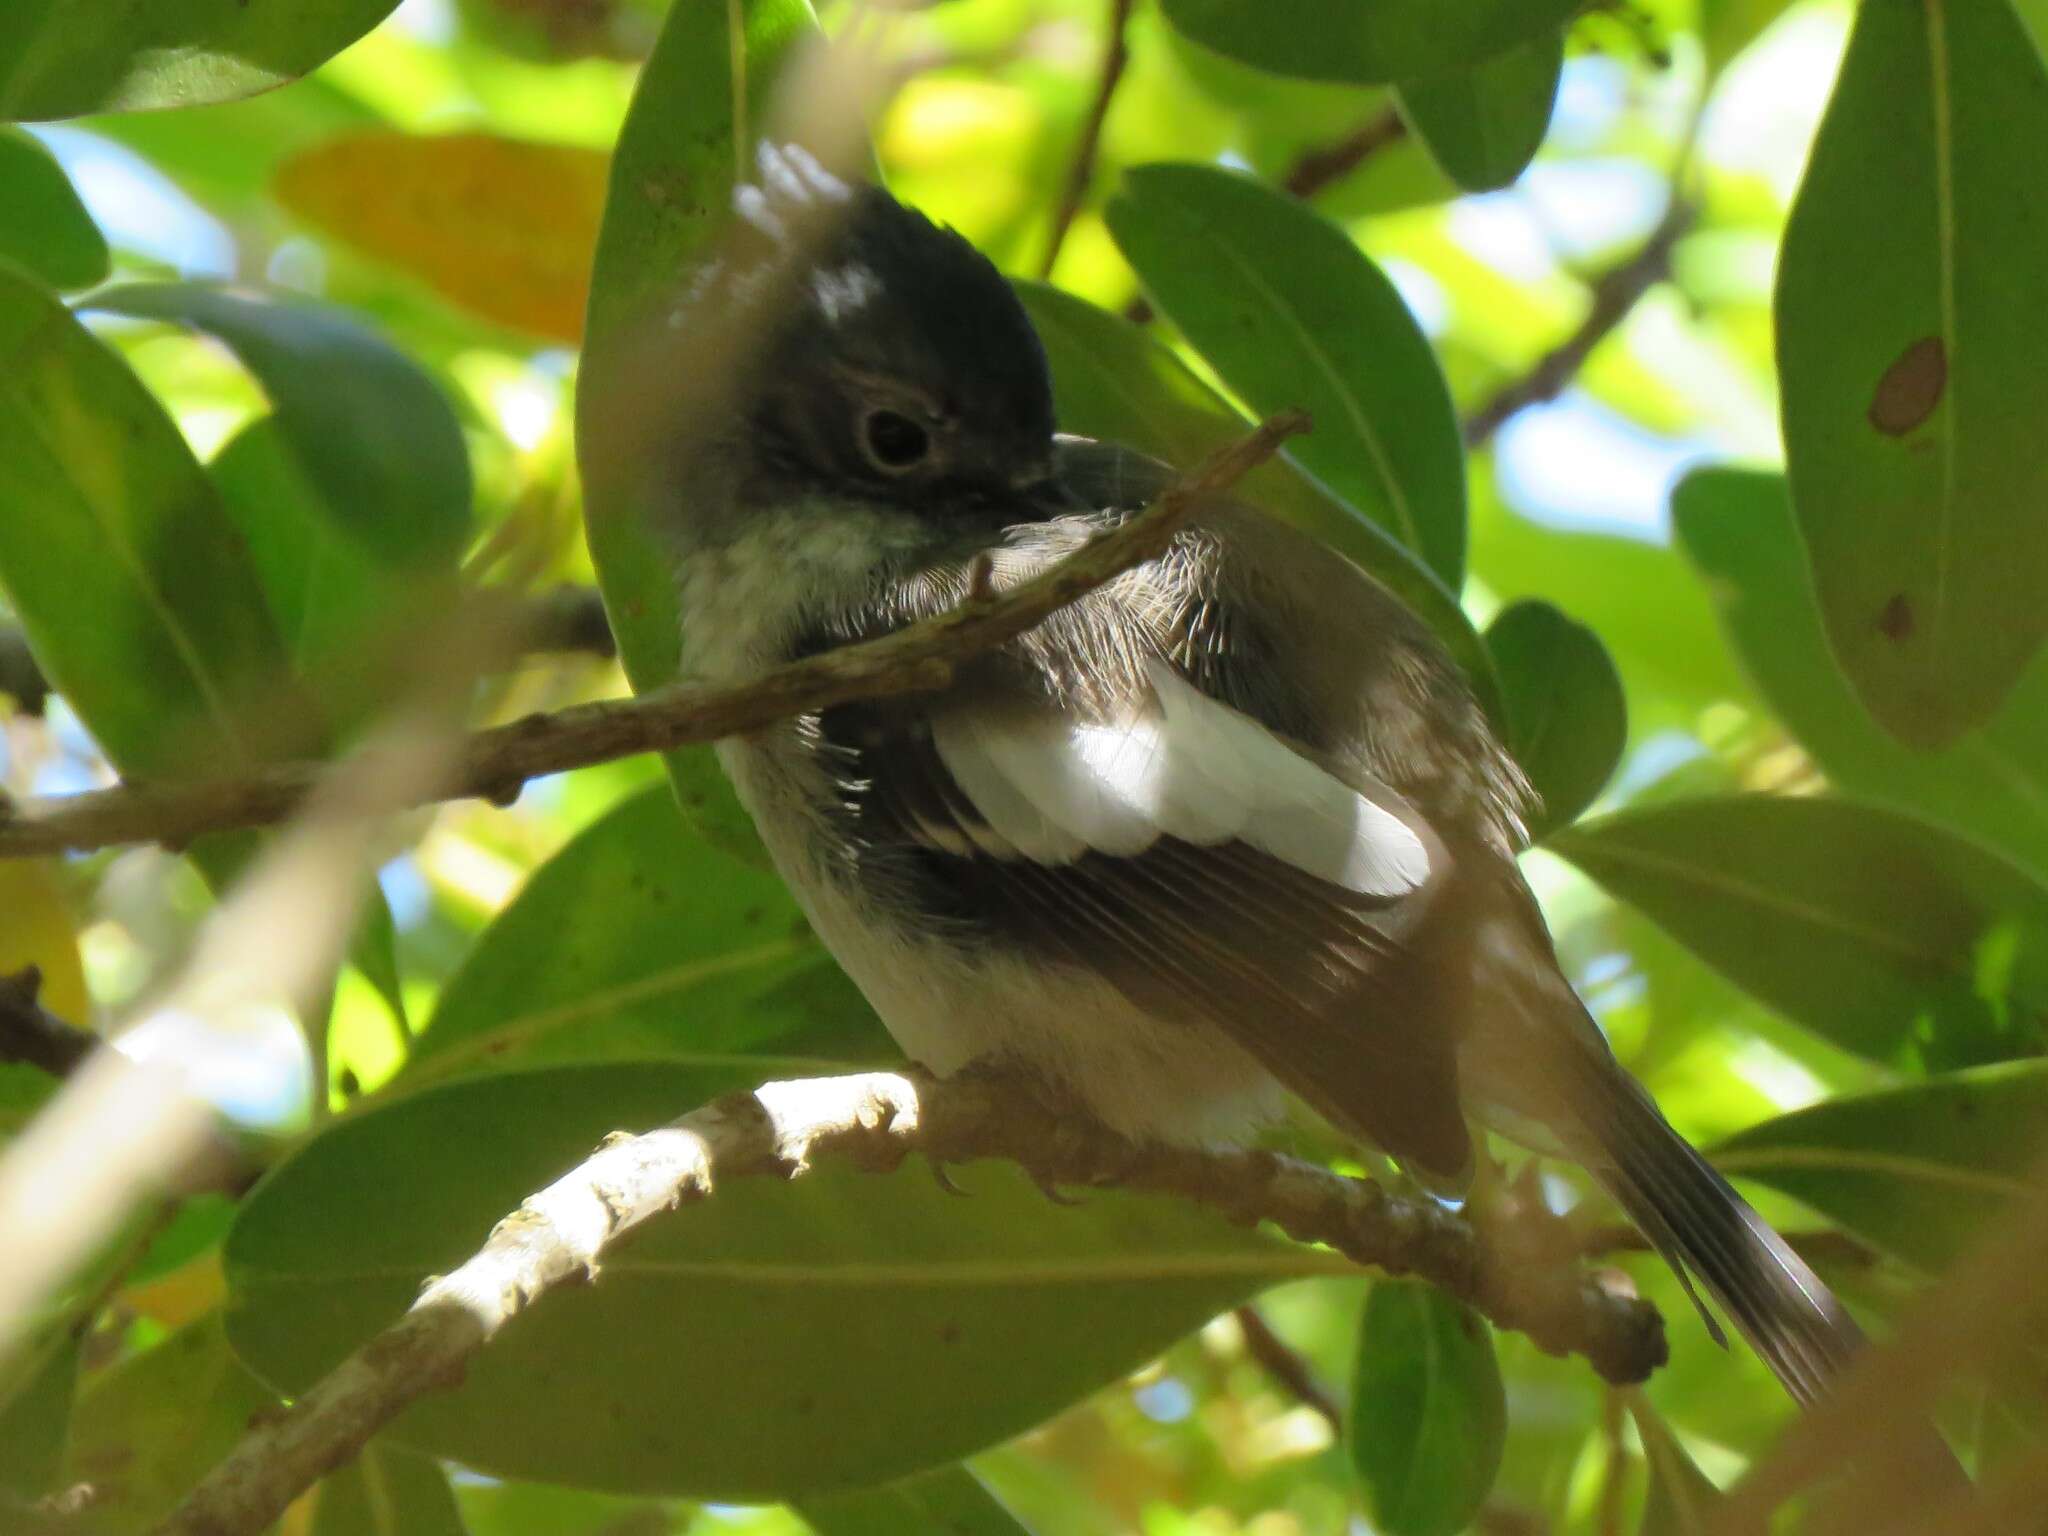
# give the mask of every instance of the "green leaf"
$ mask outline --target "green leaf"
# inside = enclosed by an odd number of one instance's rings
[[[54,119],[91,113],[189,106],[244,97],[297,78],[368,32],[394,8],[395,0],[299,0],[295,3],[239,3],[235,0],[143,0],[142,4],[90,0],[10,0],[0,15],[0,117],[16,120]]]
[[[1501,679],[1511,750],[1543,800],[1530,832],[1537,840],[1575,820],[1598,796],[1618,762],[1627,737],[1627,715],[1620,677],[1599,637],[1546,602],[1525,600],[1502,611],[1485,633]]]
[[[1791,0],[1702,0],[1700,11],[1700,33],[1710,75],[1717,75],[1788,9]]]
[[[1462,444],[1446,385],[1431,348],[1393,285],[1338,227],[1274,189],[1232,172],[1190,165],[1153,165],[1133,169],[1105,212],[1111,233],[1155,300],[1237,394],[1260,413],[1305,406],[1314,416],[1314,431],[1294,446],[1300,461],[1412,551],[1455,593],[1462,583],[1465,545],[1465,492]]]
[[[826,958],[780,881],[711,847],[685,823],[666,784],[657,784],[615,807],[549,860],[484,933],[444,990],[431,1021],[417,1039],[402,1085],[459,1071],[553,1060],[673,1055],[701,1062],[759,1056],[756,1076],[888,1061],[897,1055],[871,1012]]]
[[[163,778],[221,773],[258,757],[256,719],[290,714],[278,704],[287,683],[285,653],[240,540],[210,482],[167,415],[120,358],[84,329],[54,297],[14,270],[0,266],[0,460],[13,468],[0,477],[0,578],[42,667],[123,773]]]
[[[1577,0],[1324,0],[1269,0],[1254,6],[1239,0],[1162,0],[1167,20],[1186,37],[1233,59],[1276,74],[1341,83],[1374,84],[1441,74],[1478,62],[1560,26],[1578,9]]]
[[[251,1416],[276,1409],[275,1399],[241,1368],[227,1346],[219,1312],[211,1312],[98,1378],[79,1396],[65,1477],[98,1488],[88,1528],[96,1536],[123,1536],[153,1527],[199,1479],[229,1453],[247,1431]]]
[[[1715,468],[1689,474],[1673,492],[1674,523],[1679,542],[1702,576],[1743,665],[1777,715],[1841,790],[1939,821],[1998,849],[2048,881],[2048,663],[2030,666],[1999,713],[1949,746],[1928,753],[1908,749],[1876,725],[1862,707],[1832,658],[1781,475]]]
[[[1547,130],[1560,81],[1564,54],[1563,32],[1541,35],[1460,72],[1403,81],[1395,87],[1401,113],[1440,167],[1462,189],[1473,191],[1501,188],[1513,182],[1533,158]]]
[[[1184,468],[1248,431],[1251,424],[1144,328],[1048,285],[1023,280],[1015,284],[1051,362],[1059,424],[1065,431],[1118,443]],[[1332,545],[1386,585],[1428,624],[1453,655],[1497,718],[1498,693],[1492,661],[1452,591],[1392,536],[1284,454],[1245,477],[1237,494]]]
[[[800,1502],[796,1510],[818,1536],[1029,1536],[1025,1529],[966,1467],[957,1465],[880,1487]]]
[[[631,425],[645,414],[647,360],[633,343],[661,302],[728,224],[737,170],[750,150],[757,121],[734,122],[766,104],[793,44],[817,33],[808,0],[735,0],[730,4],[697,3],[674,6],[642,71],[616,147],[595,258],[577,393],[577,450],[585,496],[586,536],[627,676],[641,693],[677,678],[682,622],[668,552],[654,531],[665,510]],[[712,766],[709,747],[669,754],[669,767],[687,807],[733,840],[746,841],[747,817]],[[728,30],[735,17],[742,28],[738,39]]]
[[[1926,824],[1875,806],[1825,799],[1748,796],[1697,800],[1623,812],[1554,835],[1549,844],[1619,898],[1635,905],[1713,967],[1795,1022],[1853,1052],[1887,1064],[1940,1068],[2038,1052],[2048,1009],[2048,889],[2002,858]]]
[[[69,1317],[55,1324],[28,1334],[11,1357],[0,1358],[0,1509],[5,1509],[9,1497],[34,1502],[56,1489],[70,1429],[79,1362],[79,1343]]]
[[[386,1445],[381,1439],[372,1440],[356,1459],[321,1481],[310,1536],[464,1536],[465,1529],[445,1472],[432,1460],[397,1446]]]
[[[454,1488],[459,1508],[470,1536],[668,1536],[689,1530],[687,1517],[679,1523],[673,1511],[646,1499],[624,1499],[585,1490],[530,1483],[489,1481],[465,1478]]]
[[[1724,1172],[1759,1181],[1793,1196],[1869,1243],[1928,1272],[1938,1271],[2009,1218],[2015,1200],[2039,1198],[2038,1174],[2048,1116],[2048,1063],[2028,1062],[1973,1069],[1883,1092],[1838,1098],[1765,1122],[1724,1141],[1709,1156]]]
[[[1285,1244],[1179,1203],[1094,1191],[1079,1208],[1057,1207],[1012,1166],[980,1163],[955,1171],[972,1198],[950,1195],[918,1164],[881,1177],[828,1162],[797,1181],[735,1180],[609,1255],[594,1284],[552,1294],[470,1363],[461,1389],[423,1400],[387,1432],[401,1442],[491,1474],[610,1490],[750,1500],[798,1498],[867,1485],[952,1461],[1018,1432],[1139,1364],[1174,1339],[1271,1282],[1349,1267],[1319,1250]],[[713,1070],[649,1060],[509,1073],[445,1084],[336,1123],[282,1164],[245,1201],[225,1250],[234,1346],[261,1376],[298,1391],[404,1310],[426,1274],[448,1272],[525,1196],[577,1164],[612,1129],[650,1127],[760,1076],[749,1063]]]
[[[1506,1430],[1505,1392],[1488,1325],[1470,1309],[1425,1282],[1381,1279],[1368,1292],[1359,1343],[1347,1440],[1374,1527],[1390,1536],[1451,1536],[1467,1527],[1488,1494],[1500,1466]]]
[[[2048,500],[2048,373],[2048,260],[2048,70],[2006,0],[1890,0],[1863,5],[1785,235],[1776,296],[1777,348],[1790,486],[1833,650],[1864,704],[1884,728],[1913,747],[1941,747],[1992,715],[2048,633],[2048,521],[2039,514]]]
[[[12,127],[0,127],[0,207],[7,211],[0,223],[0,259],[13,260],[54,288],[69,290],[89,287],[107,278],[111,261],[106,241],[54,157],[33,136]]]
[[[450,568],[470,534],[471,484],[466,446],[451,406],[434,383],[405,355],[341,309],[304,300],[264,297],[207,283],[126,285],[92,297],[92,309],[195,327],[225,343],[259,381],[274,407],[273,418],[338,528],[386,567],[431,570]]]

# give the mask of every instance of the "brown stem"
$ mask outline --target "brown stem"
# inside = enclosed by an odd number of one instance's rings
[[[1102,131],[1116,89],[1128,63],[1127,28],[1135,0],[1110,0],[1108,40],[1093,100],[1083,124],[1053,218],[1052,228],[1040,269],[1041,278],[1049,277],[1093,178]]]
[[[1697,215],[1693,205],[1674,196],[1656,228],[1634,254],[1600,274],[1592,283],[1592,302],[1583,320],[1570,336],[1542,356],[1528,370],[1496,391],[1465,423],[1464,436],[1469,449],[1487,444],[1507,420],[1526,407],[1556,398],[1576,376],[1600,343],[1618,328],[1652,287],[1670,275],[1672,252]]]
[[[1316,1379],[1309,1363],[1276,1335],[1255,1306],[1247,1305],[1238,1307],[1233,1314],[1243,1335],[1247,1354],[1298,1401],[1316,1412],[1335,1430],[1341,1432],[1341,1412],[1335,1401]]]
[[[1507,1327],[1525,1330],[1546,1350],[1579,1352],[1613,1380],[1640,1380],[1665,1359],[1661,1318],[1643,1302],[1608,1292],[1577,1271],[1541,1278],[1490,1263],[1469,1223],[1433,1202],[1395,1196],[1376,1184],[1268,1153],[1136,1146],[1045,1099],[1030,1081],[981,1070],[940,1081],[918,1067],[900,1071],[776,1083],[722,1099],[657,1132],[611,1138],[596,1154],[498,1225],[482,1249],[453,1273],[430,1283],[409,1312],[298,1397],[287,1411],[258,1425],[157,1530],[157,1536],[251,1536],[267,1527],[302,1490],[358,1453],[373,1434],[421,1396],[457,1383],[468,1360],[536,1299],[555,1287],[600,1279],[605,1251],[654,1215],[712,1196],[727,1180],[744,1176],[795,1178],[828,1155],[872,1171],[890,1171],[914,1153],[942,1165],[996,1157],[1019,1164],[1046,1186],[1109,1186],[1197,1202],[1245,1225],[1267,1220],[1299,1240],[1325,1244],[1358,1263],[1427,1277]]]

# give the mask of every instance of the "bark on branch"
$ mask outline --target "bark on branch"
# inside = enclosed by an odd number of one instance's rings
[[[531,1198],[460,1269],[431,1283],[404,1317],[359,1349],[274,1419],[258,1424],[156,1532],[156,1536],[255,1536],[317,1479],[351,1459],[378,1429],[423,1395],[457,1383],[467,1360],[548,1289],[597,1275],[606,1251],[629,1231],[664,1211],[713,1195],[720,1180],[746,1176],[796,1177],[827,1155],[882,1172],[918,1153],[941,1164],[994,1156],[1016,1162],[1047,1185],[1105,1185],[1192,1200],[1244,1224],[1268,1220],[1296,1239],[1327,1244],[1363,1264],[1428,1278],[1553,1353],[1579,1352],[1611,1381],[1640,1381],[1666,1358],[1661,1318],[1644,1302],[1606,1291],[1574,1265],[1535,1274],[1498,1263],[1464,1219],[1432,1202],[1391,1195],[1378,1185],[1270,1153],[1137,1147],[1041,1098],[1029,1082],[981,1071],[942,1080],[909,1066],[899,1071],[780,1082],[721,1099],[656,1132],[614,1136],[579,1168]]]
[[[957,664],[1030,629],[1059,608],[1164,550],[1178,526],[1204,497],[1226,490],[1309,424],[1304,412],[1278,414],[1172,483],[1152,506],[1033,579],[998,595],[978,595],[945,614],[875,640],[824,652],[735,685],[679,686],[631,699],[579,706],[474,734],[459,745],[420,803],[477,796],[509,803],[529,779],[581,766],[754,731],[788,717],[849,701],[944,688]],[[151,841],[180,848],[204,833],[275,824],[287,818],[334,769],[314,761],[263,767],[242,778],[186,784],[132,784],[70,796],[0,803],[0,859]]]

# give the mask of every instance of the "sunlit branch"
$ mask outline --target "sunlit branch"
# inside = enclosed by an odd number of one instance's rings
[[[531,778],[619,758],[742,734],[786,718],[854,700],[943,688],[959,663],[1031,629],[1050,614],[1166,548],[1178,526],[1204,498],[1227,489],[1309,424],[1303,412],[1277,415],[1171,483],[1153,505],[1032,579],[999,594],[977,595],[945,614],[871,641],[824,652],[735,685],[679,686],[635,698],[579,706],[470,735],[451,750],[447,768],[423,787],[416,803],[478,796],[507,804]],[[281,822],[336,769],[313,761],[260,767],[245,777],[188,784],[126,784],[107,790],[0,805],[0,857],[19,857],[150,841],[178,848],[205,833]]]
[[[615,1136],[580,1167],[533,1197],[495,1229],[480,1251],[447,1277],[433,1280],[405,1316],[353,1354],[274,1419],[259,1423],[160,1528],[156,1536],[251,1536],[268,1527],[300,1492],[359,1452],[372,1435],[421,1396],[458,1383],[466,1362],[541,1295],[567,1283],[597,1280],[608,1249],[658,1213],[714,1195],[721,1182],[743,1176],[799,1177],[818,1159],[832,1157],[881,1173],[917,1153],[939,1165],[1000,1157],[1021,1166],[1046,1186],[1108,1186],[1195,1201],[1245,1225],[1267,1220],[1298,1240],[1325,1244],[1362,1264],[1425,1277],[1551,1352],[1582,1354],[1611,1380],[1639,1381],[1665,1359],[1661,1317],[1644,1302],[1607,1291],[1573,1266],[1541,1276],[1493,1264],[1468,1222],[1435,1202],[1392,1195],[1377,1184],[1269,1153],[1136,1146],[1043,1099],[1030,1081],[976,1071],[941,1080],[912,1066],[896,1072],[780,1082],[724,1098],[646,1136]]]

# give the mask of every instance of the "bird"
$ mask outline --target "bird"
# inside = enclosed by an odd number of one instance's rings
[[[719,744],[719,760],[810,923],[906,1054],[941,1075],[989,1061],[1029,1075],[1061,1104],[1134,1141],[1225,1146],[1283,1115],[1290,1094],[1446,1199],[1472,1187],[1480,1128],[1586,1168],[1671,1266],[1721,1341],[1698,1282],[1798,1402],[1817,1403],[1862,1344],[1857,1324],[1827,1286],[1667,1119],[1621,1063],[1561,969],[1541,911],[1518,867],[1533,793],[1464,675],[1436,638],[1387,588],[1343,556],[1242,499],[1204,497],[1161,553],[960,668],[941,692],[826,708]],[[1046,352],[1013,288],[972,244],[872,185],[840,178],[798,147],[768,145],[734,198],[736,241],[677,298],[669,329],[701,375],[721,375],[668,465],[661,526],[677,583],[683,668],[704,681],[739,682],[788,661],[885,633],[1029,578],[1142,509],[1172,479],[1169,467],[1126,447],[1059,434]]]

